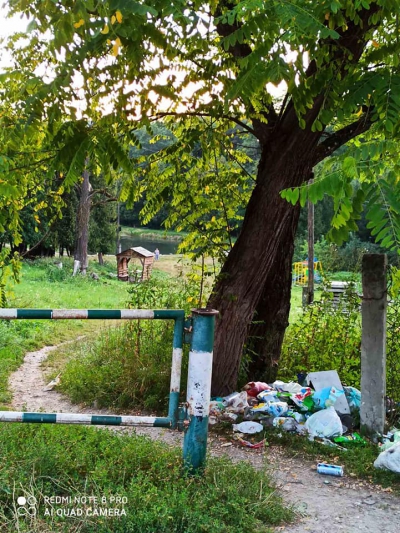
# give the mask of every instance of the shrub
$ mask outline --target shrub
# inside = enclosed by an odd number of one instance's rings
[[[360,387],[360,353],[361,341],[360,314],[359,309],[360,301],[354,290],[354,286],[350,285],[339,306],[336,310],[332,304],[331,295],[323,294],[321,300],[306,308],[299,320],[289,327],[286,333],[282,349],[279,377],[283,379],[297,379],[297,373],[337,369],[344,384]]]

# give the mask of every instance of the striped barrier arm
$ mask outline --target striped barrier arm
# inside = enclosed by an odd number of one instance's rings
[[[154,422],[143,423],[142,417],[111,417],[103,424],[118,425],[143,425],[176,428],[178,421],[182,357],[184,322],[184,310],[178,310],[114,309],[24,309],[11,308],[7,309],[0,309],[0,319],[14,320],[23,319],[39,320],[46,319],[99,319],[130,320],[149,319],[174,320],[174,331],[168,416],[163,418],[154,418]],[[79,415],[72,415],[71,420],[79,421],[67,421],[66,415],[56,414],[49,414],[46,420],[41,413],[39,419],[34,412],[31,417],[23,413],[13,413],[14,419],[12,420],[10,413],[0,411],[0,421],[31,421],[40,423],[41,419],[48,423],[84,423],[92,424],[89,418],[83,418]],[[97,421],[102,419],[93,415],[87,415]],[[125,422],[112,423],[112,419],[119,420],[125,420]],[[86,422],[79,422],[80,417]]]
[[[171,427],[171,420],[165,417],[125,416],[106,415],[59,413],[21,412],[4,411],[0,413],[0,422],[44,423],[59,424],[105,425],[118,426],[134,426],[157,427]]]
[[[173,350],[172,359],[168,417],[150,417],[57,413],[37,413],[0,411],[0,422],[73,424],[162,427],[176,429],[178,422],[184,324],[184,310],[111,310],[69,309],[0,309],[0,319],[115,319],[129,320],[140,319],[149,319],[174,320]],[[183,449],[184,464],[189,471],[193,472],[203,467],[206,459],[209,408],[211,385],[215,317],[218,311],[207,309],[193,309],[192,313],[193,327],[189,357],[187,396],[187,417]]]

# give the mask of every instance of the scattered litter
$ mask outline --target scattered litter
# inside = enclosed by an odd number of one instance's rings
[[[275,417],[279,417],[287,413],[289,409],[287,402],[265,402],[252,407],[251,411],[255,413],[256,412],[262,412],[267,413]]]
[[[272,386],[276,390],[280,392],[286,392],[292,394],[296,394],[300,392],[304,388],[299,383],[293,382],[285,383],[281,381],[275,381]]]
[[[338,390],[342,391],[343,389],[339,376],[336,370],[327,371],[313,372],[308,374],[306,380],[309,385],[317,392],[328,387],[334,387]],[[343,394],[337,398],[335,405],[335,409],[339,412],[344,414],[345,413],[350,414],[350,408],[345,394]]]
[[[361,392],[357,389],[353,387],[344,387],[345,395],[347,399],[351,412],[359,411],[361,404]]]
[[[344,390],[339,390],[335,387],[326,387],[319,391],[315,391],[312,397],[314,404],[315,408],[320,409],[324,409],[333,406],[341,395],[344,394]]]
[[[349,435],[345,435],[338,437],[333,438],[333,441],[336,443],[350,445],[355,445],[366,446],[366,441],[357,433],[355,432]]]
[[[266,444],[266,439],[256,443],[252,443],[243,439],[243,438],[240,437],[238,435],[235,440],[236,440],[243,446],[252,449],[259,449],[263,448]]]
[[[249,407],[247,400],[247,393],[245,391],[239,392],[235,392],[227,396],[222,399],[223,406],[233,412],[238,413],[242,412],[243,414],[245,408]]]
[[[248,396],[255,397],[261,392],[267,390],[271,390],[272,388],[271,386],[263,382],[248,382],[243,388],[245,392],[246,392]]]
[[[341,477],[344,475],[344,470],[342,466],[338,466],[324,463],[318,463],[317,468],[317,472],[320,474]]]
[[[249,421],[245,421],[239,424],[233,424],[233,431],[239,432],[247,434],[254,434],[264,430],[262,429],[264,429],[263,425],[257,422]]]
[[[232,446],[232,443],[230,442],[228,442],[223,444],[222,443],[221,447],[227,447]]]
[[[257,399],[261,402],[276,401],[274,402],[279,401],[279,399],[277,391],[271,390],[265,390],[267,391],[263,391],[257,395]]]
[[[379,468],[387,469],[400,474],[400,442],[398,442],[393,444],[390,448],[386,450],[381,452],[377,458],[374,463],[374,467]]]
[[[273,423],[274,427],[278,427],[286,431],[296,431],[297,427],[297,422],[292,418],[279,417],[275,417],[273,421]]]
[[[387,450],[392,447],[395,443],[400,441],[400,430],[394,429],[392,429],[388,434],[384,436],[384,440],[382,445],[380,448],[381,452]]]
[[[56,386],[60,384],[61,378],[60,379],[61,374],[58,374],[53,380],[49,382],[47,386],[43,388],[43,391],[49,391],[53,390]]]
[[[342,424],[333,406],[315,413],[308,418],[305,425],[311,437],[328,437],[326,438],[342,435],[343,431]]]
[[[313,403],[312,396],[314,391],[309,387],[302,387],[299,392],[290,395],[290,399],[303,411],[307,411],[312,410],[314,406],[314,401]]]
[[[243,434],[254,435],[267,428],[274,428],[300,435],[308,434],[310,440],[316,439],[319,443],[336,448],[341,451],[347,451],[349,446],[365,446],[366,442],[354,429],[361,403],[361,392],[353,387],[343,387],[337,372],[333,370],[299,375],[299,382],[277,380],[271,384],[257,381],[247,383],[241,392],[235,392],[223,398],[215,398],[210,404],[210,425],[225,420],[236,422],[236,418],[240,423],[233,424],[234,438],[243,446],[254,449],[264,447],[264,442],[249,442],[257,441],[257,437],[250,438],[250,441],[244,440]],[[376,467],[390,469],[400,473],[400,430],[393,428],[391,432],[384,436],[381,454],[374,463]],[[326,467],[331,475],[343,475],[343,467],[321,464],[321,468]],[[282,437],[282,433],[276,433],[277,438]],[[332,468],[340,473],[332,473]],[[390,451],[390,457],[384,455]]]

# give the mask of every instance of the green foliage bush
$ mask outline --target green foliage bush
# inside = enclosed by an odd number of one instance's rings
[[[332,304],[331,295],[324,293],[320,300],[305,309],[299,320],[289,327],[286,333],[281,354],[279,376],[283,379],[297,379],[297,373],[327,370],[338,370],[343,384],[360,387],[360,363],[361,331],[360,324],[361,316],[359,310],[360,300],[354,291],[354,285],[350,285],[348,290],[340,305],[335,309]]]
[[[337,370],[343,384],[360,388],[361,374],[361,315],[360,308],[361,300],[354,291],[355,285],[351,282],[339,308],[334,309],[328,294],[323,293],[321,299],[305,309],[299,319],[287,329],[283,345],[279,368],[279,377],[283,379],[297,380],[298,373],[328,370]],[[387,310],[386,344],[387,364],[387,396],[395,402],[400,402],[400,345],[399,341],[400,325],[400,299],[397,295],[400,285],[391,291],[391,298]],[[392,277],[396,271],[392,269]]]
[[[130,322],[123,326],[109,329],[94,340],[79,344],[77,351],[67,365],[62,377],[62,390],[68,394],[74,402],[95,403],[101,407],[116,407],[123,408],[135,406],[165,411],[168,400],[172,351],[173,323],[169,321],[140,320]],[[173,279],[154,273],[153,277],[146,282],[131,285],[128,289],[130,296],[129,307],[147,309],[183,309],[189,314],[191,304],[194,300],[194,285],[186,283],[183,279]],[[185,387],[187,370],[187,357],[184,357],[182,368],[182,391]]]
[[[253,469],[246,463],[233,464],[227,459],[210,459],[204,476],[187,477],[182,469],[182,452],[180,448],[170,448],[161,443],[133,435],[121,435],[93,428],[34,425],[4,425],[0,437],[0,457],[3,465],[0,474],[0,529],[6,533],[20,531],[70,533],[74,531],[82,533],[226,533],[268,532],[270,527],[291,519],[294,515],[283,503],[265,473]],[[114,496],[126,497],[128,501],[124,506],[127,515],[120,517],[72,518],[44,517],[45,504],[44,496],[94,496],[98,498]],[[32,529],[23,517],[17,520],[14,501],[20,495],[36,497],[38,504],[38,512]],[[85,507],[83,505],[63,504],[55,508]],[[99,507],[120,507],[113,504]]]

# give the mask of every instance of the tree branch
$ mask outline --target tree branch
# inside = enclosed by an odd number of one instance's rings
[[[314,152],[314,166],[318,163],[335,152],[338,148],[367,130],[371,127],[372,123],[371,117],[371,113],[368,113],[361,116],[359,120],[354,122],[335,132],[330,135],[322,142],[317,146]]]
[[[210,113],[200,112],[185,112],[181,113],[175,112],[161,112],[154,115],[154,120],[164,117],[169,116],[174,116],[181,117],[188,116],[211,117],[213,116]],[[255,130],[241,120],[236,118],[229,115],[222,114],[217,117],[222,119],[229,120],[237,124],[256,137],[257,137]]]
[[[369,21],[370,17],[381,8],[377,3],[371,3],[368,9],[364,8],[357,13],[360,20],[358,24],[350,21],[345,29],[339,28],[336,30],[339,35],[339,39],[335,40],[329,39],[330,40],[322,39],[318,42],[320,46],[331,46],[332,54],[327,64],[335,63],[337,66],[337,74],[343,78],[347,75],[346,66],[349,64],[356,64],[360,59],[367,43],[366,34],[374,27]],[[293,101],[290,101],[282,117],[282,121],[286,130],[290,131],[299,124],[294,108]],[[325,98],[324,92],[322,92],[315,97],[313,106],[306,114],[304,118],[308,127],[312,124],[318,115]],[[318,69],[316,61],[312,59],[306,71],[305,77],[309,78],[315,75]]]

